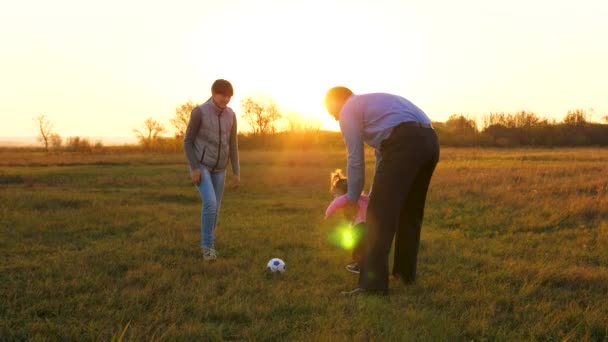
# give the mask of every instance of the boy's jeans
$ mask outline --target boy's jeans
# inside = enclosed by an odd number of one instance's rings
[[[214,248],[214,236],[215,228],[219,215],[221,201],[224,189],[225,171],[211,172],[205,167],[201,167],[202,181],[196,186],[202,201],[203,202],[201,216],[201,249]]]

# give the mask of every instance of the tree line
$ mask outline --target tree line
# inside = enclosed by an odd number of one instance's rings
[[[272,99],[256,99],[252,97],[247,97],[241,101],[241,117],[249,126],[251,130],[248,135],[238,134],[244,142],[251,140],[252,146],[262,146],[248,137],[261,137],[265,144],[270,143],[271,137],[276,138],[283,135],[285,131],[295,134],[308,134],[320,132],[321,121],[305,120],[300,114],[291,112],[283,115]],[[191,113],[199,104],[190,100],[177,107],[169,120],[173,130],[173,136],[167,136],[169,129],[153,117],[146,118],[140,127],[131,130],[137,139],[139,147],[145,150],[164,151],[180,151]],[[86,151],[103,150],[103,145],[101,141],[91,142],[88,138],[76,137],[71,137],[64,141],[62,137],[54,131],[51,121],[44,114],[34,118],[38,132],[38,140],[46,151],[52,150],[57,151]],[[285,124],[285,128],[281,131],[279,124],[282,120]]]
[[[577,109],[567,112],[561,121],[544,118],[532,112],[522,111],[512,113],[492,112],[478,119],[464,114],[454,114],[445,122],[432,122],[439,136],[442,146],[499,147],[537,146],[542,147],[583,146],[608,146],[608,114],[601,119],[605,123],[591,121],[592,110]],[[241,101],[241,116],[251,129],[247,134],[239,133],[241,148],[292,148],[297,149],[319,147],[343,147],[342,138],[338,132],[324,132],[320,130],[321,122],[304,120],[298,113],[291,112],[283,115],[272,100],[263,100],[247,97]],[[138,141],[138,146],[144,150],[167,151],[182,151],[182,144],[191,112],[199,105],[190,100],[176,108],[169,121],[173,129],[173,136],[166,136],[168,129],[161,123],[152,117],[146,118],[140,128],[131,129]],[[45,150],[86,151],[104,150],[101,141],[91,142],[87,138],[71,137],[64,141],[53,129],[53,125],[46,116],[40,115],[34,119],[38,129],[38,138]],[[283,130],[278,126],[283,121]]]
[[[441,140],[442,145],[453,146],[481,146],[504,147],[533,146],[551,147],[582,146],[608,146],[608,115],[602,118],[603,123],[590,121],[591,112],[581,109],[569,111],[561,121],[541,117],[533,112],[523,111],[512,113],[490,113],[482,117],[478,127],[478,120],[462,114],[453,115],[445,122],[437,122],[433,124]]]

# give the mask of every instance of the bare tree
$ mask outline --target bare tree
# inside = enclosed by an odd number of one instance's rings
[[[586,111],[582,109],[577,109],[573,111],[568,111],[567,115],[565,116],[563,120],[564,124],[572,126],[584,126],[587,121],[587,119],[588,115]]]
[[[165,127],[160,123],[151,117],[148,117],[144,122],[142,130],[134,129],[133,130],[141,145],[147,148],[151,147],[157,140],[161,134],[166,132]]]
[[[51,133],[50,138],[50,143],[53,148],[53,149],[58,150],[62,147],[63,141],[60,135],[55,133]]]
[[[445,125],[446,130],[461,135],[469,135],[474,134],[477,130],[477,125],[475,120],[471,119],[467,116],[460,114],[452,114],[446,122]]]
[[[241,101],[241,106],[243,113],[243,118],[248,122],[252,129],[254,134],[260,134],[262,135],[274,133],[276,132],[276,122],[282,117],[276,105],[271,100],[264,104],[265,103],[256,102],[252,97],[248,97]]]
[[[195,104],[190,100],[178,107],[176,107],[174,116],[169,120],[175,129],[175,136],[179,138],[184,137],[185,133],[190,117],[191,113],[199,104]]]
[[[602,118],[608,125],[608,115],[607,115]]]
[[[33,119],[36,123],[38,127],[39,131],[37,139],[39,142],[43,143],[46,151],[48,151],[49,144],[52,133],[52,128],[53,130],[52,124],[45,115],[40,115]]]
[[[509,128],[528,128],[548,125],[549,121],[546,119],[540,117],[534,112],[521,111],[507,114],[503,112],[499,113],[490,113],[482,118],[482,129],[484,130],[492,126],[503,126]]]
[[[66,142],[65,147],[67,151],[76,152],[90,152],[91,150],[91,144],[89,139],[78,136],[73,136],[75,137],[69,137]]]

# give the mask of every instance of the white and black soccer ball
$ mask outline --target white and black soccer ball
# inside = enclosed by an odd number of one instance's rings
[[[268,271],[271,273],[282,273],[286,270],[286,265],[284,261],[278,258],[273,258],[268,262],[267,267]]]

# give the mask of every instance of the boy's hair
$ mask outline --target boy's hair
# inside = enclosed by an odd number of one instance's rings
[[[226,80],[222,79],[218,79],[213,83],[211,89],[213,94],[214,93],[218,93],[227,96],[233,96],[233,88],[230,82]]]
[[[336,169],[335,171],[331,173],[330,180],[330,190],[333,194],[334,190],[338,190],[343,193],[347,193],[348,187],[347,179],[344,175],[341,169]]]

